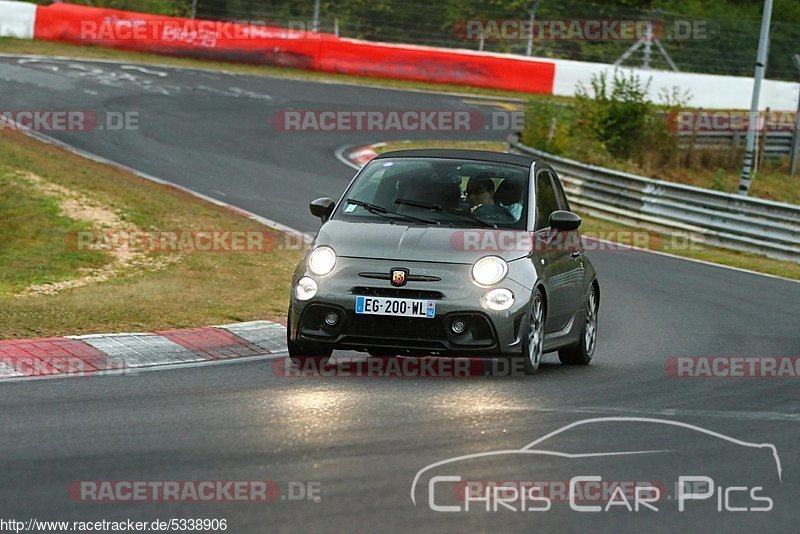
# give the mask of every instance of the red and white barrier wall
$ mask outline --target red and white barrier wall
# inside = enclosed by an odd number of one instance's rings
[[[341,38],[325,33],[314,34],[271,27],[240,25],[176,18],[58,3],[47,6],[0,0],[0,36],[80,43],[167,54],[241,61],[328,72],[451,84],[567,96],[574,95],[578,82],[588,86],[592,74],[603,71],[613,73],[614,67],[606,64],[535,58],[466,50],[390,44]],[[753,82],[752,78],[624,68],[640,75],[643,80],[652,78],[650,94],[655,101],[662,89],[670,90],[676,86],[691,93],[691,106],[715,109],[749,109]],[[761,107],[776,110],[795,110],[800,96],[800,84],[768,80],[762,86]]]
[[[0,37],[13,37],[26,39],[30,39],[34,38],[34,27],[37,9],[37,5],[28,3],[4,1],[0,0]]]
[[[650,98],[657,103],[663,90],[671,92],[673,87],[678,87],[682,92],[688,90],[691,97],[690,106],[710,109],[750,109],[754,79],[747,77],[743,77],[629,68],[619,68],[626,73],[634,73],[640,77],[643,82],[652,77],[649,93]],[[615,69],[613,65],[565,60],[552,60],[556,65],[553,95],[570,96],[575,95],[575,87],[579,82],[588,87],[593,74],[604,72],[611,78]],[[796,110],[800,96],[800,84],[792,82],[763,80],[759,104],[761,109],[769,108],[773,110],[790,111]]]

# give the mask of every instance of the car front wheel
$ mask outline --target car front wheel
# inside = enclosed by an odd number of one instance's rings
[[[524,371],[526,375],[534,374],[538,369],[542,359],[544,338],[544,326],[546,313],[544,299],[540,289],[536,288],[532,297],[531,304],[527,320],[526,331],[522,346],[522,355],[524,363]]]
[[[589,364],[593,356],[596,344],[598,321],[598,300],[597,289],[593,283],[589,290],[586,303],[586,310],[584,323],[579,342],[575,346],[568,348],[559,350],[559,359],[563,364],[574,365],[585,365]]]

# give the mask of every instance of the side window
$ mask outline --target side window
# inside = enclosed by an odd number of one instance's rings
[[[552,212],[558,210],[558,205],[554,188],[551,181],[549,172],[545,171],[538,173],[536,179],[536,219],[535,230],[549,227],[549,217]]]
[[[561,183],[555,173],[551,173],[551,177],[555,188],[555,193],[557,201],[558,209],[561,210],[570,211],[569,204],[565,194]]]

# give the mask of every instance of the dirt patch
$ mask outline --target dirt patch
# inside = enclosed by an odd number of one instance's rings
[[[21,297],[43,295],[51,295],[65,290],[106,281],[118,276],[134,274],[144,271],[158,271],[181,260],[179,255],[155,258],[149,257],[143,253],[124,248],[113,248],[107,251],[113,258],[112,262],[99,268],[90,268],[80,269],[80,277],[47,284],[31,285],[17,295]],[[94,230],[116,231],[140,231],[136,226],[123,220],[115,210],[98,199],[46,180],[35,174],[28,172],[18,176],[33,186],[36,191],[57,201],[62,215],[71,219],[88,222]]]

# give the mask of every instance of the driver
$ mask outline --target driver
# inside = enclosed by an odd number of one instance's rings
[[[495,203],[493,198],[495,190],[494,183],[490,176],[484,172],[471,178],[468,182],[466,188],[466,192],[472,214],[481,218],[498,221],[509,221],[513,219],[508,210]]]

